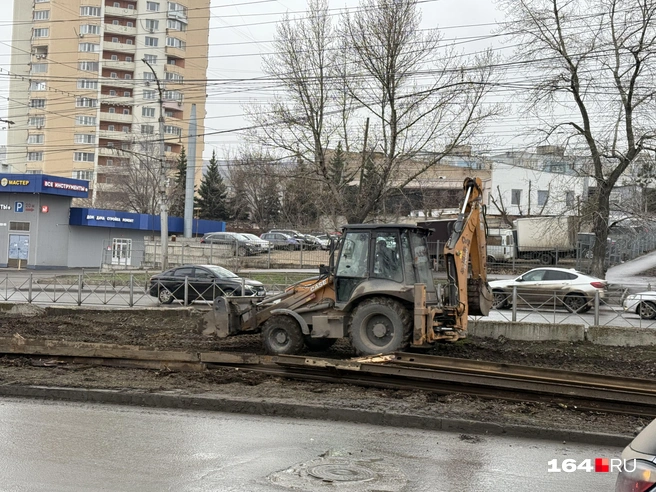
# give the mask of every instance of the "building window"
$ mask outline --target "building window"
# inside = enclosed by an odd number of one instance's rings
[[[179,12],[185,15],[186,15],[187,11],[187,8],[182,5],[178,3],[170,2],[168,2],[168,10],[172,12]]]
[[[34,29],[33,30],[33,37],[36,38],[44,38],[49,37],[49,28],[36,28]]]
[[[156,92],[153,90],[143,90],[143,99],[156,99]]]
[[[33,73],[43,73],[47,72],[47,64],[45,63],[32,63],[31,66],[30,72]]]
[[[109,114],[113,114],[115,113],[115,109],[114,107],[110,107],[109,109],[108,107],[108,112]]]
[[[171,72],[166,72],[166,76],[165,78],[166,80],[178,83],[183,83],[184,79],[185,78],[181,75],[177,73]]]
[[[96,35],[100,33],[100,25],[95,25],[85,24],[80,26],[80,34],[96,34]]]
[[[90,116],[76,116],[75,119],[75,123],[76,125],[87,126],[95,126],[96,124],[96,117]]]
[[[79,51],[82,52],[99,52],[99,44],[91,43],[79,43]]]
[[[77,162],[94,162],[94,160],[95,154],[90,152],[74,152],[74,161]]]
[[[117,73],[115,72],[110,72],[110,78],[115,79],[119,78],[118,77]]]
[[[181,31],[186,31],[186,26],[184,23],[177,20],[168,19],[167,22],[167,28],[172,30]]]
[[[126,27],[131,28],[135,27],[134,26],[134,23],[131,21],[127,21],[126,23]]]
[[[113,159],[107,159],[106,161],[106,165],[109,166],[113,166]]]
[[[27,155],[27,161],[33,162],[36,161],[43,161],[43,154],[42,150],[37,152],[28,152]]]
[[[166,46],[181,49],[183,50],[186,49],[186,43],[183,41],[177,38],[173,37],[167,37],[166,40]]]
[[[143,72],[143,79],[147,81],[155,81],[155,76],[152,72],[148,71],[149,72]]]
[[[118,61],[118,56],[116,55],[111,55],[110,58],[111,61]]]
[[[182,93],[179,91],[164,91],[164,98],[165,100],[176,101],[182,101],[183,99]]]
[[[10,221],[9,226],[9,230],[12,231],[29,231],[30,229],[30,223],[28,222],[18,222]],[[41,174],[40,172],[36,172],[32,174]]]
[[[79,61],[78,66],[79,70],[83,71],[98,72],[99,67],[99,63],[98,62],[86,61]]]
[[[142,116],[145,117],[155,117],[155,108],[151,107],[143,107],[142,110]]]
[[[124,108],[122,112],[123,112],[123,115],[128,115],[130,114],[130,110],[128,108]]]
[[[117,37],[112,37],[112,41],[111,42],[115,43],[119,43],[119,38]]]
[[[547,202],[549,193],[548,190],[538,190],[537,195],[537,201],[538,206],[544,206]]]
[[[30,102],[30,108],[35,108],[42,109],[46,107],[46,99],[31,99]]]
[[[130,133],[131,129],[130,126],[123,126],[122,129],[123,132],[126,133]]]
[[[120,2],[115,2],[114,1],[113,6],[116,8],[120,8]]]
[[[511,204],[514,205],[521,205],[521,196],[522,190],[513,189],[512,191],[511,189]]]
[[[154,132],[154,126],[152,125],[141,125],[141,133],[144,134],[153,134]]]
[[[92,181],[94,173],[94,172],[89,170],[86,170],[82,171],[73,171],[72,176],[72,178],[77,179],[89,181]]]
[[[108,125],[107,130],[109,131],[113,131],[115,130],[115,126],[112,124],[110,125]],[[114,144],[110,142],[107,145],[107,147],[114,147]]]
[[[35,117],[29,117],[28,120],[28,126],[31,127],[41,128],[45,126],[45,116],[39,116]]]
[[[575,203],[575,198],[574,191],[566,191],[565,201],[567,207],[573,207]]]
[[[88,107],[92,108],[97,107],[98,100],[92,98],[78,97],[76,100],[76,107]]]
[[[131,92],[129,91],[124,91],[123,96],[126,97],[131,97]]]
[[[101,7],[83,6],[81,7],[80,8],[80,16],[100,17],[101,13]]]
[[[36,10],[35,12],[34,10],[33,20],[36,21],[44,21],[49,19],[49,15],[50,11],[48,10]]]
[[[115,96],[117,95],[116,90],[110,90],[109,93],[110,96]]]
[[[150,64],[153,65],[157,64],[157,55],[149,54],[145,54],[144,56],[144,60]]]
[[[158,38],[145,36],[145,44],[146,46],[157,47],[158,45]]]
[[[178,136],[182,134],[181,128],[173,126],[165,125],[164,128],[164,132],[167,134],[178,135]]]
[[[120,25],[120,22],[119,21],[115,19],[115,20],[112,21],[112,25],[116,25],[116,26]]]
[[[128,73],[124,74],[124,80],[128,80],[132,79],[132,74]]]
[[[133,39],[126,39],[126,44],[128,45],[132,45],[133,43]]]
[[[124,61],[127,62],[132,62],[133,60],[131,56],[126,56]]]
[[[150,19],[146,19],[146,29],[152,31],[150,32],[156,31],[158,30],[159,22],[158,20]]]
[[[46,82],[44,81],[31,81],[30,83],[29,90],[32,91],[45,91],[46,89]]]
[[[160,4],[157,2],[148,1],[147,3],[146,1],[146,10],[155,12],[159,11],[160,7]]]
[[[96,138],[95,134],[75,134],[74,140],[76,144],[95,144]]]
[[[30,144],[43,144],[44,142],[44,134],[30,134],[28,137],[27,143]]]
[[[90,89],[97,90],[98,86],[98,81],[96,80],[82,79],[78,79],[77,84],[77,88],[80,89]]]

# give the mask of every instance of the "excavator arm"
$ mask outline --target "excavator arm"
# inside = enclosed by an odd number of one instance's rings
[[[444,316],[451,321],[455,330],[463,332],[467,329],[468,315],[487,315],[492,305],[492,296],[487,281],[487,262],[485,221],[482,205],[482,183],[480,178],[467,178],[464,182],[465,197],[462,208],[454,225],[453,231],[444,249],[444,255],[446,264],[447,282],[444,303]],[[471,277],[468,273],[471,265]]]

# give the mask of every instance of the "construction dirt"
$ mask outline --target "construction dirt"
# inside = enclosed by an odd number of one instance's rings
[[[176,391],[186,394],[210,393],[233,396],[306,402],[358,409],[459,418],[498,423],[532,425],[551,428],[633,435],[648,423],[649,419],[592,412],[557,404],[541,403],[511,403],[498,400],[484,400],[460,394],[440,395],[424,392],[374,389],[348,385],[289,380],[230,368],[217,369],[199,373],[92,367],[78,364],[45,363],[22,357],[8,356],[0,358],[0,385],[20,384],[83,388],[136,389],[151,391]],[[21,336],[26,338],[134,345],[160,350],[214,351],[263,354],[258,335],[240,336],[222,340],[198,334],[198,323],[202,313],[193,310],[109,311],[63,310],[51,309],[43,311],[36,308],[21,312],[0,314],[0,336]],[[467,339],[457,343],[437,345],[432,352],[436,355],[649,379],[656,377],[656,347],[604,347],[588,343],[550,342],[521,342],[506,340]],[[329,351],[310,354],[334,358],[349,358],[355,355],[346,341],[339,341]]]

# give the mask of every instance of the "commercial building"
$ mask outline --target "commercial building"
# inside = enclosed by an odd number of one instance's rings
[[[160,95],[164,114],[163,134],[166,160],[175,162],[183,146],[187,146],[188,123],[192,105],[196,105],[198,119],[197,182],[201,176],[205,108],[210,0],[153,1],[149,0],[15,0],[12,45],[12,61],[8,118],[13,122],[8,133],[7,171],[15,173],[42,174],[88,180],[92,205],[121,200],[115,184],[128,164],[144,165],[144,158],[159,162],[159,140]]]
[[[89,195],[88,182],[80,180],[49,175],[17,174],[0,174],[0,267],[43,269],[78,267],[100,268],[103,263],[129,267],[142,265],[144,251],[143,246],[144,236],[158,236],[160,229],[160,216],[99,209],[70,207],[74,198],[83,199]],[[193,232],[199,236],[205,233],[225,230],[225,222],[194,219]],[[169,231],[174,234],[183,232],[183,218],[169,217],[168,224]],[[133,243],[143,245],[139,248],[133,248]]]

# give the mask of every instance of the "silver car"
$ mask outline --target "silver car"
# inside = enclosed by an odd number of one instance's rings
[[[513,289],[516,288],[518,302],[528,304],[533,307],[544,307],[563,306],[572,312],[583,313],[589,311],[593,304],[596,291],[603,299],[608,282],[598,278],[586,275],[573,269],[568,269],[553,267],[543,267],[531,270],[514,279],[493,281],[489,283],[494,296],[493,308],[500,309],[510,307],[512,303]]]
[[[625,312],[634,312],[639,315],[643,319],[656,319],[656,292],[652,291],[647,291],[628,295],[623,302],[623,307]]]

